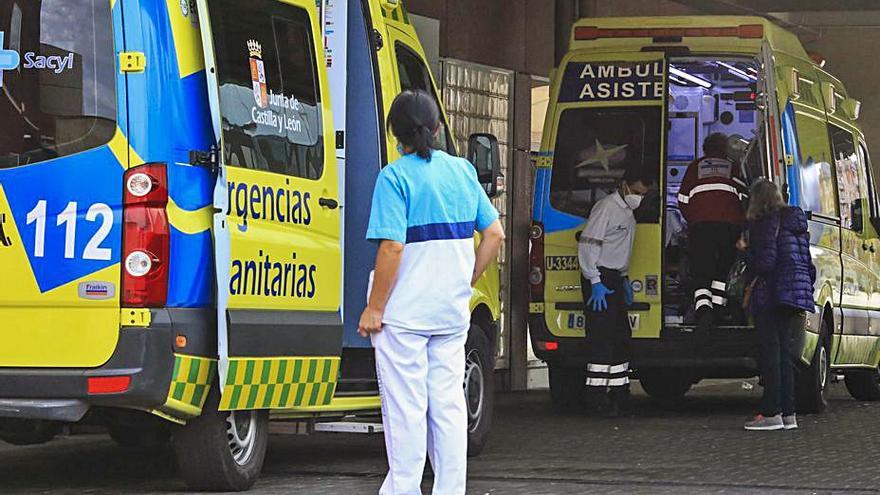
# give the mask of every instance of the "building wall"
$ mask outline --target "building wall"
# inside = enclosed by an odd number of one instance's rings
[[[472,0],[408,0],[405,5],[410,12],[440,20],[440,53],[442,57],[453,58],[535,75],[548,76],[553,64],[554,0],[501,0],[476,2]]]

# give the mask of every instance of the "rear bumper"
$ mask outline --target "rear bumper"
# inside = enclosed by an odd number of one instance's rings
[[[146,327],[121,327],[116,348],[110,359],[101,367],[84,369],[38,368],[0,368],[0,417],[77,421],[93,406],[121,407],[147,409],[163,405],[167,399],[174,366],[174,337],[178,334],[186,334],[190,340],[201,344],[210,338],[209,331],[213,310],[191,309],[158,309],[152,311],[151,324]],[[123,393],[88,394],[89,377],[126,376],[131,378],[130,385]]]
[[[718,329],[702,334],[674,329],[664,329],[658,339],[633,339],[631,365],[637,374],[639,369],[676,368],[687,369],[702,378],[728,378],[752,376],[757,373],[758,341],[757,335],[753,329]],[[585,365],[587,349],[583,338],[561,338],[551,335],[547,328],[543,314],[530,314],[529,327],[534,352],[538,358],[552,365],[573,366],[580,367]],[[551,351],[543,350],[539,342],[558,342],[558,349]]]

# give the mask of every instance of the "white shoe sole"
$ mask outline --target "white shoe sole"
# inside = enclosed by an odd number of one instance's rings
[[[772,425],[770,426],[745,426],[744,428],[749,431],[776,431],[785,429],[784,425]]]
[[[798,429],[798,425],[784,425],[783,428],[785,430],[791,430]]]

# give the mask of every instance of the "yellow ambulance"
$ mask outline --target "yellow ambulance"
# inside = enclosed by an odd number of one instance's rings
[[[125,446],[145,446],[173,440],[181,475],[193,489],[243,490],[259,477],[268,441],[268,419],[296,422],[300,431],[378,431],[379,404],[372,348],[355,330],[366,300],[367,282],[376,247],[364,240],[373,186],[381,167],[399,156],[384,123],[391,101],[403,89],[418,88],[439,95],[408,13],[398,1],[232,0],[0,0],[0,389],[0,439],[20,445],[48,441],[68,422],[107,424],[112,437]],[[470,453],[475,454],[484,446],[491,422],[496,323],[500,316],[498,266],[493,266],[477,285],[473,300],[464,389],[468,401]],[[488,195],[496,194],[498,145],[490,135],[473,137],[470,155],[476,161]],[[444,120],[437,146],[455,153],[452,137]]]
[[[761,17],[699,16],[675,17],[581,19],[573,27],[570,50],[554,75],[541,152],[537,159],[529,282],[531,290],[529,329],[536,354],[548,363],[553,402],[560,408],[576,407],[583,399],[585,326],[575,236],[583,228],[593,204],[613,190],[629,167],[652,174],[659,186],[636,213],[638,224],[629,277],[636,297],[628,315],[634,339],[632,369],[647,394],[667,399],[683,396],[693,384],[704,378],[742,378],[757,375],[757,337],[748,319],[735,311],[708,332],[696,332],[691,315],[693,285],[688,274],[687,229],[678,208],[677,193],[688,164],[700,156],[703,138],[718,131],[729,136],[729,154],[750,182],[765,176],[781,186],[789,203],[808,211],[812,254],[819,273],[815,291],[816,313],[807,315],[799,339],[798,408],[807,413],[824,409],[829,378],[843,373],[851,395],[860,400],[880,400],[880,238],[880,204],[866,143],[857,123],[860,103],[806,51],[795,35]]]

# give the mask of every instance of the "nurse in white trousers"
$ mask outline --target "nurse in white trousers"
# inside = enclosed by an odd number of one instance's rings
[[[370,336],[375,350],[389,470],[379,495],[419,495],[427,454],[434,472],[433,495],[461,495],[465,493],[467,453],[467,417],[463,386],[465,362],[464,347],[470,325],[469,303],[473,284],[498,254],[504,235],[497,213],[478,181],[476,171],[468,161],[432,148],[440,122],[439,111],[433,96],[423,91],[404,91],[393,101],[387,123],[399,143],[403,157],[382,169],[375,187],[367,238],[380,243],[367,307],[359,320],[360,335]],[[481,244],[474,252],[474,231],[482,232]]]

